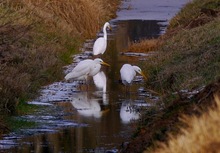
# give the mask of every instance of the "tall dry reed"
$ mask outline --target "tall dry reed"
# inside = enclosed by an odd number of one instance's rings
[[[57,0],[8,0],[8,4],[14,7],[18,11],[28,11],[31,15],[31,16],[35,15],[44,20],[44,22],[55,27],[57,27],[63,31],[69,33],[73,35],[79,35],[85,37],[90,38],[95,35],[96,32],[100,29],[100,25],[104,23],[104,21],[109,19],[112,9],[117,6],[115,1],[106,4],[106,1],[98,0],[76,0],[78,1],[72,0],[61,0],[63,1]]]

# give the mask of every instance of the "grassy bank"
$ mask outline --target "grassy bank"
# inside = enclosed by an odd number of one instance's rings
[[[159,152],[163,152],[165,148],[169,148],[168,152],[176,149],[173,144],[176,144],[181,139],[183,145],[185,142],[180,135],[175,142],[176,135],[182,134],[189,138],[189,131],[181,128],[190,127],[196,123],[191,121],[191,117],[186,117],[182,123],[181,116],[186,115],[195,117],[203,116],[203,113],[208,112],[207,108],[215,105],[214,94],[219,95],[220,85],[220,75],[219,71],[220,67],[220,4],[220,0],[195,0],[187,5],[171,20],[166,34],[155,40],[146,40],[139,44],[132,46],[132,50],[138,50],[142,47],[142,51],[154,51],[159,52],[147,62],[144,71],[149,72],[149,79],[146,87],[161,95],[161,100],[158,107],[152,109],[147,111],[145,116],[141,122],[137,131],[136,135],[132,141],[127,147],[122,149],[122,152],[141,152],[146,149],[146,152]],[[208,141],[204,145],[215,144],[219,141],[216,138],[216,141]],[[160,146],[164,148],[156,150],[161,142],[166,142]],[[173,135],[167,146],[167,142],[169,137],[168,135]],[[209,133],[211,137],[215,132],[214,130]],[[205,132],[203,139],[205,139],[207,134]],[[190,130],[190,132],[196,132],[196,130]],[[189,149],[194,147],[187,146],[188,150]],[[213,116],[208,113],[207,113],[209,117]],[[189,150],[188,152],[193,152],[193,150]],[[202,152],[200,150],[194,152]],[[199,119],[204,119],[204,116]],[[198,127],[200,125],[194,125]],[[195,146],[200,144],[194,144]]]
[[[1,98],[0,103],[0,108],[1,116],[5,114],[26,113],[19,108],[28,100],[36,97],[41,86],[48,84],[51,82],[63,79],[63,66],[72,62],[71,55],[79,52],[80,47],[86,38],[95,38],[97,31],[99,31],[104,22],[105,22],[113,17],[119,3],[119,0],[110,1],[94,0],[96,1],[84,0],[77,1],[69,0],[60,1],[54,0],[8,0],[4,1],[0,1],[0,74],[0,94]],[[0,118],[0,125],[1,133],[5,128],[4,119]]]

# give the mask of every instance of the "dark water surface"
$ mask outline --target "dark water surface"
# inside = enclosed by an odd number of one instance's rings
[[[144,89],[144,81],[141,76],[136,77],[129,94],[125,92],[124,88],[120,82],[120,77],[119,70],[124,63],[130,63],[142,67],[144,62],[152,53],[147,54],[143,53],[135,53],[127,52],[126,50],[130,42],[137,42],[143,39],[155,38],[164,33],[167,23],[170,18],[186,1],[178,1],[167,0],[167,3],[162,2],[159,6],[160,0],[152,1],[139,0],[123,1],[121,9],[118,13],[118,17],[110,22],[113,27],[113,31],[108,34],[108,45],[107,50],[101,58],[112,66],[108,68],[104,67],[101,73],[95,79],[96,86],[92,79],[87,92],[86,86],[82,85],[77,82],[56,82],[43,88],[41,96],[33,101],[28,103],[40,106],[40,109],[32,114],[21,116],[17,119],[36,122],[38,126],[33,128],[26,129],[22,129],[5,136],[0,142],[0,152],[20,152],[24,153],[29,152],[77,152],[75,153],[88,152],[103,153],[108,151],[111,152],[117,152],[120,145],[125,142],[128,142],[133,133],[136,128],[136,122],[140,120],[144,111],[156,103],[159,97],[153,96]],[[74,56],[74,63],[65,68],[65,74],[69,71],[80,61],[88,58],[92,58],[92,50],[93,40],[88,40],[85,44],[81,54]],[[159,12],[158,16],[154,15],[156,19],[150,19],[150,14],[154,14]],[[161,12],[167,12],[164,14],[161,17]],[[153,6],[156,9],[152,10]]]

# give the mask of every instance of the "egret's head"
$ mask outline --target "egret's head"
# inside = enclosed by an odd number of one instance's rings
[[[98,58],[94,59],[94,61],[98,64],[109,66],[111,66],[109,64],[104,62],[102,59]]]
[[[138,73],[144,77],[144,79],[148,79],[147,78],[141,69],[137,66],[133,66],[134,70]]]
[[[109,30],[113,30],[112,29],[109,22],[106,22],[104,26],[105,27],[109,29]]]

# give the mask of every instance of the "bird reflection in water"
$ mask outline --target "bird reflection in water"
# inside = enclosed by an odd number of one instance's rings
[[[97,88],[102,90],[104,94],[105,92],[106,94],[107,83],[107,79],[105,73],[102,71],[99,72],[95,75],[93,76],[93,80]]]
[[[123,101],[120,109],[120,117],[123,123],[129,123],[135,120],[138,120],[140,118],[140,114],[137,108],[130,99],[128,100]]]
[[[71,104],[72,104],[74,108],[76,108],[80,115],[87,116],[87,117],[92,116],[96,118],[100,118],[103,114],[103,113],[108,112],[108,109],[102,110],[99,102],[100,100],[100,93],[101,95],[101,99],[104,105],[107,105],[108,103],[108,99],[106,94],[107,80],[105,73],[102,70],[92,77],[95,85],[97,88],[102,90],[102,91],[95,95],[94,94],[93,92],[81,92],[74,94],[74,96],[72,99]]]
[[[101,71],[98,73],[94,76],[93,75],[93,80],[95,85],[98,89],[102,91],[103,92],[99,92],[99,96],[101,93],[101,95],[103,99],[103,102],[106,106],[108,103],[107,91],[106,93],[107,89],[107,78],[104,72],[102,71]]]
[[[91,97],[90,97],[88,92],[80,92],[76,94],[75,94],[73,98],[72,99],[71,103],[76,110],[77,110],[79,114],[88,117],[92,117],[99,118],[105,113],[109,111],[108,109],[102,110],[101,107],[100,103],[97,101],[100,100],[96,98],[91,95]]]

